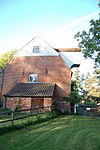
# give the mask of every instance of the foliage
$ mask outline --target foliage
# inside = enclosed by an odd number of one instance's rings
[[[78,83],[75,79],[75,81],[72,81],[71,87],[71,91],[68,97],[64,97],[64,98],[66,101],[70,101],[72,105],[76,104],[76,103],[80,102],[80,101],[82,97],[79,95],[78,90]]]
[[[1,100],[1,96],[0,99],[0,108],[4,107],[3,106],[3,104]]]
[[[71,92],[70,92],[69,96],[69,100],[72,104],[73,105],[77,103],[79,103],[82,98],[78,93],[77,91],[73,91]]]
[[[19,104],[14,108],[14,112],[15,111],[21,110],[19,109],[21,108]]]
[[[5,112],[12,111],[10,109],[5,107],[6,108],[2,108],[1,107],[0,112]]]
[[[12,50],[10,51],[9,51],[5,53],[0,56],[0,69],[3,69],[5,66],[10,60],[13,56],[16,51],[17,50]]]
[[[79,47],[81,48],[85,58],[89,58],[88,57],[94,60],[95,63],[94,66],[96,68],[100,67],[100,18],[97,20],[91,20],[90,23],[90,28],[88,32],[85,31],[85,30],[81,32],[78,32],[75,36],[75,37],[77,40],[78,42],[79,40]]]
[[[78,84],[77,80],[73,80],[71,84],[71,91],[78,91]]]
[[[94,73],[95,75],[96,73],[97,79],[99,79],[100,81],[100,69],[96,69]]]
[[[89,99],[85,101],[84,104],[85,105],[92,106],[96,106],[98,104],[92,100]]]
[[[92,75],[89,73],[87,73],[86,75],[82,74],[81,76],[79,71],[76,71],[75,76],[76,81],[78,84],[78,88],[79,92],[82,92],[80,93],[84,96],[82,97],[87,100],[87,99],[91,99],[92,101],[92,97],[100,97],[100,76],[99,78],[100,75],[98,74],[99,71],[98,69],[98,72],[96,70]]]
[[[46,114],[41,114],[34,117],[34,116],[30,118],[32,119],[26,119],[25,121],[21,121],[20,123],[13,124],[13,126],[11,125],[5,126],[7,125],[0,127],[0,134],[9,132],[15,130],[21,129],[30,125],[36,124],[37,123],[46,121],[52,118],[54,118],[58,116],[59,115],[55,112],[50,112]]]

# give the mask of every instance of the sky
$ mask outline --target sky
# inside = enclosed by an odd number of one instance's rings
[[[77,41],[74,38],[74,36],[78,31],[87,30],[89,29],[89,21],[92,19],[98,19],[99,9],[98,4],[99,0],[0,0],[0,53],[2,53],[9,50],[15,49],[19,49],[22,47],[35,36],[39,36],[41,37],[48,42],[51,46],[55,48],[64,47],[77,47],[78,45]]]

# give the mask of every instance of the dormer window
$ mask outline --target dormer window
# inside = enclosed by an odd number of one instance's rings
[[[33,53],[40,53],[40,47],[38,46],[33,46]]]
[[[29,74],[29,82],[34,83],[32,82],[37,82],[37,80],[38,74]]]

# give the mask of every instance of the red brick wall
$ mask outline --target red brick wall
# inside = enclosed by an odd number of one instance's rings
[[[42,98],[32,98],[31,103],[31,107],[34,108],[39,107],[43,107],[44,105],[44,99]]]
[[[0,98],[2,95],[2,88],[3,76],[3,71],[1,71],[0,74]]]
[[[12,98],[7,98],[6,103],[6,107],[12,110],[13,110],[19,105],[20,105],[20,109],[23,109],[21,110],[26,109],[30,109],[31,107],[31,98],[27,98],[23,97],[25,98],[14,97]]]
[[[44,107],[49,106],[53,105],[52,104],[52,98],[44,98]]]
[[[6,107],[12,110],[13,110],[18,106],[20,105],[20,108],[21,110],[33,108],[33,109],[36,108],[36,104],[37,102],[38,106],[41,106],[42,107],[41,103],[43,100],[43,107],[51,106],[53,105],[55,109],[56,109],[62,112],[62,113],[68,110],[70,113],[71,111],[71,106],[70,102],[66,102],[62,100],[60,102],[59,100],[55,102],[57,103],[53,104],[52,103],[52,98],[40,98],[40,100],[39,102],[39,99],[35,98],[34,99],[30,97],[28,98],[24,97],[20,98],[22,97],[14,97],[12,98],[7,98],[6,101]],[[45,108],[45,112],[47,110],[51,110],[51,108]],[[40,103],[40,105],[38,104]]]
[[[28,82],[29,80],[29,73],[34,73],[38,74],[38,82],[53,82],[57,84],[55,92],[56,93],[55,96],[58,97],[63,97],[69,94],[69,93],[71,89],[71,73],[69,69],[65,64],[61,57],[59,56],[27,56],[25,57],[17,57],[13,58],[11,62],[7,65],[4,71],[5,71],[4,75],[3,90],[2,94],[4,94],[12,88],[16,83],[21,82]]]
[[[38,98],[39,99],[35,98],[28,97],[30,98],[22,97],[23,98],[19,97],[15,97],[11,98],[12,97],[6,99],[6,107],[12,110],[14,110],[19,104],[20,106],[20,108],[21,110],[33,108],[33,109],[36,108],[37,105],[42,107],[42,105],[44,107],[53,105],[52,104],[52,98],[41,98],[40,99]],[[43,101],[43,105],[42,104]]]
[[[62,113],[65,113],[66,111],[71,112],[71,103],[69,102],[67,102],[63,100],[55,100],[53,104],[54,108],[58,110]]]

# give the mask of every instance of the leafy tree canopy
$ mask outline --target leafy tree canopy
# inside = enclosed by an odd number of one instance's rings
[[[0,69],[1,71],[10,60],[13,56],[16,51],[17,50],[12,50],[10,51],[9,51],[5,53],[0,56]]]
[[[71,91],[68,97],[64,97],[64,100],[72,102],[71,103],[71,105],[76,105],[74,104],[79,103],[82,98],[83,97],[79,95],[78,90],[78,82],[75,80],[73,80],[71,84]]]
[[[95,71],[92,75],[89,73],[87,73],[86,76],[82,75],[81,76],[79,71],[76,71],[75,76],[75,80],[77,84],[78,88],[78,90],[82,93],[83,97],[87,98],[90,97],[100,97],[100,80],[99,76]]]
[[[79,46],[81,49],[85,58],[89,58],[88,57],[94,60],[94,67],[96,68],[100,67],[100,16],[98,20],[93,20],[93,18],[90,22],[90,28],[88,32],[85,31],[79,32],[74,36],[77,40],[78,42],[79,40]],[[100,8],[100,4],[99,2],[99,6]]]

